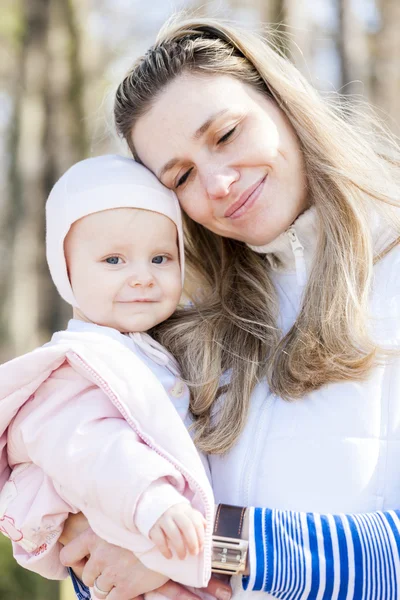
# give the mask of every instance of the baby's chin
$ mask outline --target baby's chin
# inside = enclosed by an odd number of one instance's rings
[[[156,318],[145,315],[135,315],[135,316],[117,323],[108,325],[108,327],[112,327],[116,329],[122,333],[146,333],[154,327],[167,319],[170,315],[160,318]]]
[[[130,311],[125,313],[122,311],[115,311],[113,315],[100,314],[93,311],[87,311],[83,320],[98,325],[114,329],[122,333],[143,333],[147,332],[162,322],[166,320],[172,315],[176,308],[175,304],[172,303],[168,306],[166,306],[161,310],[150,311],[145,308],[142,310]]]

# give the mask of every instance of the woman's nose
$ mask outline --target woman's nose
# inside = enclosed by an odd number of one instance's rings
[[[230,194],[232,184],[238,180],[239,176],[238,172],[232,169],[225,169],[223,170],[214,170],[205,176],[205,184],[208,195],[211,199],[223,199]]]

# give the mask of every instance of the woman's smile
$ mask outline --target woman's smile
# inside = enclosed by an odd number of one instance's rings
[[[267,177],[267,174],[255,184],[249,188],[241,195],[239,199],[230,206],[225,212],[224,217],[232,219],[238,219],[248,212],[252,207],[260,196],[264,188],[264,184]]]

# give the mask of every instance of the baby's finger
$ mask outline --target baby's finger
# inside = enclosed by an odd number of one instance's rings
[[[187,548],[192,555],[197,555],[200,550],[200,545],[198,539],[197,531],[195,525],[193,521],[193,517],[191,518],[185,515],[180,515],[176,519],[176,523],[180,530]]]
[[[163,523],[162,528],[167,539],[168,546],[174,549],[179,559],[184,559],[186,556],[186,549],[182,534],[176,523],[171,518],[167,522]]]
[[[200,514],[197,516],[199,517],[194,520],[194,525],[196,530],[197,538],[199,546],[200,551],[202,551],[204,547],[204,541],[206,525],[207,524],[205,518]]]
[[[168,545],[167,540],[163,531],[160,527],[153,527],[150,532],[149,535],[150,540],[153,542],[160,551],[164,557],[168,559],[172,558],[172,553]]]
[[[199,550],[202,551],[204,547],[204,543],[205,531],[207,524],[206,520],[200,512],[196,511],[192,517],[192,521],[195,528]]]

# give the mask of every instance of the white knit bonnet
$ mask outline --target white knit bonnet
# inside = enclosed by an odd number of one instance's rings
[[[74,307],[78,307],[68,276],[64,248],[65,238],[73,223],[85,216],[105,210],[126,207],[149,210],[165,215],[173,221],[177,227],[182,283],[184,275],[184,250],[181,212],[178,201],[174,193],[162,185],[150,171],[133,160],[116,155],[105,155],[84,160],[71,167],[54,185],[46,204],[46,244],[47,260],[52,278],[62,298]]]

